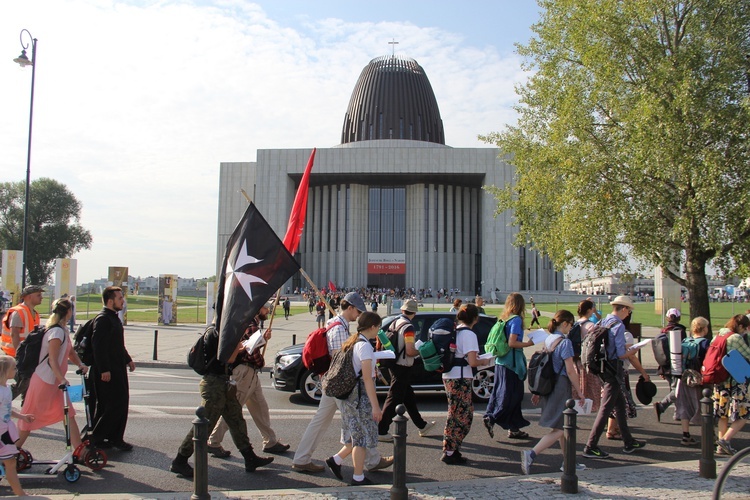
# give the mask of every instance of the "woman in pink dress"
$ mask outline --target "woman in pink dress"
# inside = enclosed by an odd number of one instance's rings
[[[62,384],[69,385],[66,376],[68,360],[72,362],[85,373],[87,368],[81,361],[72,346],[67,325],[73,312],[71,302],[67,299],[58,299],[53,305],[53,311],[45,326],[45,331],[40,354],[40,362],[32,376],[22,409],[22,414],[34,414],[34,420],[30,422],[20,420],[18,425],[20,439],[15,443],[20,449],[31,431],[51,425],[64,420],[63,393],[58,386]],[[75,420],[75,411],[66,392],[64,397],[68,398],[71,445],[75,450],[81,443],[80,431]]]

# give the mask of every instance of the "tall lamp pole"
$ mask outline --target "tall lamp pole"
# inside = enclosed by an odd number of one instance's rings
[[[23,255],[22,260],[22,274],[21,289],[26,285],[27,253],[27,244],[29,213],[30,181],[30,163],[32,139],[32,130],[33,114],[36,56],[37,39],[32,36],[28,30],[23,29],[20,34],[20,40],[22,47],[22,54],[13,60],[22,67],[32,66],[31,90],[28,139],[27,162],[25,190],[24,220],[22,250]],[[31,45],[32,56],[30,61],[26,54],[29,44]],[[24,42],[24,34],[26,34],[30,42]]]

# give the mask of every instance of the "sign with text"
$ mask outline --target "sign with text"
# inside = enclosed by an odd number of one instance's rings
[[[368,274],[397,274],[402,275],[406,274],[405,253],[368,253]]]
[[[66,294],[71,297],[76,295],[77,279],[77,259],[65,259],[59,258],[55,260],[55,285],[54,294],[56,298],[59,298]]]

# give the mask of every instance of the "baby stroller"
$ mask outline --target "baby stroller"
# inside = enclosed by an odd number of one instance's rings
[[[68,387],[62,383],[59,387],[63,394],[64,416],[64,424],[67,452],[63,458],[57,461],[35,461],[29,451],[24,449],[19,449],[19,454],[17,458],[17,471],[21,473],[35,465],[51,465],[43,475],[33,475],[35,477],[54,475],[64,468],[66,481],[75,482],[80,478],[80,472],[76,464],[83,464],[95,471],[100,470],[107,465],[107,455],[103,450],[96,448],[91,448],[87,433],[91,428],[91,420],[88,406],[85,403],[87,424],[82,430],[82,442],[75,450],[71,449],[70,429],[69,422]],[[76,373],[82,377],[83,397],[87,404],[88,395],[82,371],[77,369]],[[30,474],[23,474],[24,477],[30,477]]]

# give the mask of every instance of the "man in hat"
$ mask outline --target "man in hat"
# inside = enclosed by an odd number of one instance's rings
[[[660,366],[656,369],[658,374],[669,383],[670,391],[660,402],[653,403],[654,408],[657,416],[657,420],[660,421],[662,413],[671,405],[676,402],[676,387],[680,377],[678,376],[672,376],[671,369],[671,364],[664,366]],[[659,342],[661,336],[665,336],[668,340],[670,331],[677,330],[681,332],[681,342],[687,338],[686,327],[679,323],[681,316],[680,310],[675,308],[670,308],[665,315],[668,324],[662,329],[659,335],[654,341],[654,343]]]
[[[31,285],[23,288],[21,295],[21,302],[7,311],[2,323],[2,334],[0,338],[0,347],[6,355],[15,357],[17,348],[27,335],[40,325],[40,316],[35,310],[36,306],[40,305],[42,301],[43,287],[36,285]],[[11,387],[14,400],[20,393],[24,398],[31,378],[24,378]]]
[[[340,406],[341,401],[323,393],[316,413],[304,433],[297,448],[293,459],[292,470],[303,473],[320,473],[326,469],[322,466],[311,462],[312,455],[317,447],[320,439],[331,423],[336,411]],[[357,292],[349,292],[340,303],[340,311],[338,315],[328,321],[327,343],[330,356],[341,349],[344,343],[350,336],[349,323],[357,320],[361,313],[366,312],[366,307],[362,298]],[[366,449],[365,468],[370,471],[388,468],[393,462],[393,456],[381,457],[377,449]],[[336,455],[326,459],[326,464],[339,479],[343,479],[341,472],[341,458]],[[342,442],[348,441],[349,436],[342,436]]]
[[[436,421],[424,421],[416,405],[416,398],[410,382],[411,367],[413,366],[415,357],[419,355],[419,351],[415,346],[415,330],[412,321],[418,311],[418,305],[415,299],[406,299],[401,306],[401,315],[389,327],[396,335],[393,343],[396,350],[395,366],[389,368],[391,376],[391,385],[383,409],[382,418],[378,425],[379,441],[384,442],[393,442],[393,437],[388,432],[391,423],[396,414],[396,407],[400,404],[404,404],[412,421],[419,429],[419,435],[424,437]]]
[[[232,364],[231,380],[235,382],[236,397],[239,403],[246,406],[263,439],[263,452],[280,454],[287,451],[291,445],[280,442],[271,426],[269,407],[265,398],[259,378],[261,371],[265,364],[263,353],[263,345],[258,345],[250,353],[246,349],[239,353]],[[222,415],[216,424],[208,440],[208,452],[218,458],[226,458],[230,456],[230,451],[223,449],[221,445],[224,436],[229,428]],[[260,329],[259,324],[266,319],[272,308],[272,304],[266,303],[249,324],[242,338],[243,342],[247,340]],[[269,327],[263,334],[265,341],[270,340],[272,332]]]
[[[606,358],[616,375],[605,375],[603,382],[600,408],[583,451],[583,456],[589,458],[609,458],[609,454],[598,448],[598,442],[607,425],[609,417],[615,408],[618,423],[624,444],[623,452],[629,454],[646,446],[645,442],[634,439],[629,430],[626,412],[625,399],[619,381],[623,376],[623,360],[628,357],[626,346],[624,320],[633,312],[634,302],[627,296],[618,296],[610,303],[613,307],[612,313],[602,320],[601,325],[609,329]]]

